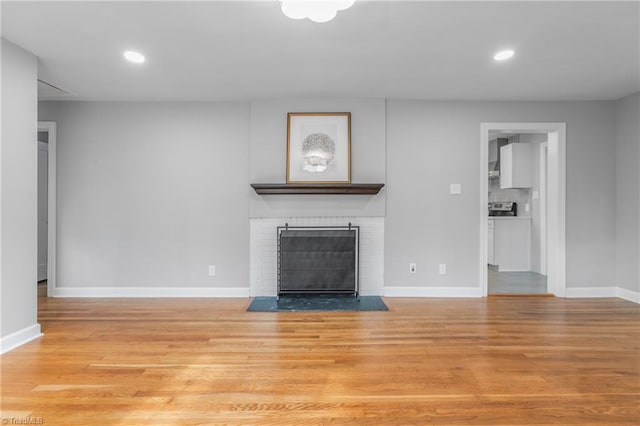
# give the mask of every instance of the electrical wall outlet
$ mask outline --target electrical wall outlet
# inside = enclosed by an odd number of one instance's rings
[[[216,266],[214,265],[209,265],[209,270],[208,275],[211,276],[215,276],[216,274]]]
[[[525,203],[525,212],[529,212],[530,211],[530,207],[529,203]]]
[[[446,264],[439,264],[439,274],[443,275],[446,274]]]
[[[454,195],[458,195],[462,194],[462,191],[461,184],[450,184],[450,194]]]
[[[409,273],[414,274],[417,272],[417,267],[416,263],[409,263]]]

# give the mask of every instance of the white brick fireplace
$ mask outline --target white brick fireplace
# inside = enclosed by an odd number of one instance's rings
[[[282,217],[280,218],[250,218],[250,296],[275,296],[277,292],[277,226],[284,226],[286,222],[291,226],[345,226],[350,223],[355,226],[360,226],[359,268],[360,280],[360,295],[383,295],[384,254],[384,217]]]

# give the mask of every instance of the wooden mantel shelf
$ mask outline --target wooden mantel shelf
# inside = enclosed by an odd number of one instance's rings
[[[307,184],[263,184],[253,183],[251,186],[257,194],[263,195],[284,194],[346,194],[369,195],[376,195],[385,184],[379,183],[351,184],[315,184],[311,183]]]

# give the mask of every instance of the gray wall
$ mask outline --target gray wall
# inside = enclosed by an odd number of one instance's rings
[[[639,93],[620,99],[616,104],[616,216],[617,253],[616,272],[617,285],[622,288],[638,292],[640,288],[640,252],[639,248],[640,236],[640,126]]]
[[[286,183],[286,160],[287,112],[351,112],[351,170],[353,183],[384,183],[386,178],[385,161],[385,144],[386,140],[385,119],[385,99],[280,99],[276,100],[252,101],[251,106],[251,144],[250,173],[249,178],[251,183]],[[385,188],[379,194],[374,196],[294,196],[260,196],[250,191],[250,217],[327,216],[385,216]]]
[[[479,175],[480,123],[506,121],[554,121],[567,123],[567,276],[568,287],[613,286],[611,272],[616,265],[616,232],[611,207],[616,201],[614,102],[484,102],[388,101],[378,100],[258,100],[250,104],[178,103],[43,103],[40,119],[59,122],[59,280],[61,286],[248,286],[248,217],[340,215],[385,216],[385,286],[478,287],[479,229]],[[286,115],[287,111],[352,111],[353,115],[353,182],[386,182],[388,190],[378,198],[336,197],[323,198],[257,197],[247,185],[251,182],[285,182]],[[463,195],[449,196],[449,183],[462,183]],[[206,277],[207,264],[217,264],[218,276]],[[418,262],[418,274],[408,274],[408,262]],[[438,263],[447,263],[448,274],[438,275]]]
[[[613,285],[611,272],[615,266],[615,226],[611,205],[615,205],[615,165],[614,108],[611,102],[454,102],[388,100],[387,105],[387,209],[385,228],[385,286],[479,286],[479,215],[487,213],[479,210],[480,122],[567,122],[567,286],[572,287],[593,287]],[[463,195],[449,195],[449,183],[462,183]],[[438,263],[447,263],[448,275],[438,275]],[[412,261],[418,263],[417,274],[408,274],[408,264]]]
[[[37,325],[36,275],[37,259],[37,193],[36,189],[37,161],[37,58],[2,38],[2,56],[1,60],[2,72],[2,122],[0,156],[0,260],[1,316],[1,326],[0,337],[4,338],[11,334]]]
[[[58,122],[58,128],[58,244],[58,287],[248,287],[248,179],[249,103],[119,103],[97,102],[41,102],[39,120]],[[208,277],[209,264],[216,264],[216,277]]]

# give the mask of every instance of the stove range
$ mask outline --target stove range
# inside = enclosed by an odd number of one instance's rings
[[[517,202],[488,202],[488,216],[517,216]]]

